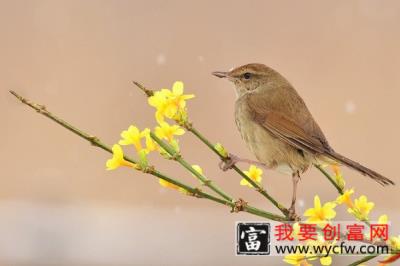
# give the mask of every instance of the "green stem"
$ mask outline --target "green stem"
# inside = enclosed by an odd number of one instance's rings
[[[32,108],[41,114],[52,120],[77,135],[88,141],[93,145],[102,149],[112,154],[112,149],[104,143],[100,141],[100,139],[81,130],[73,126],[64,120],[59,118],[51,113],[42,105],[37,104],[19,95],[15,91],[10,91],[18,100]],[[204,198],[229,207],[233,208],[237,205],[234,202],[223,199],[218,198],[208,193],[202,191],[198,189],[185,184],[160,172],[155,170],[151,166],[143,171],[146,173],[154,176],[162,179],[188,191],[192,195],[197,197]],[[273,214],[256,208],[251,206],[245,205],[241,210],[255,215],[261,217],[277,221],[284,221],[285,217]],[[137,163],[135,160],[127,156],[124,156],[125,160],[126,160],[132,163]]]
[[[288,218],[289,211],[281,204],[276,200],[258,183],[253,180],[245,174],[235,165],[231,168],[235,171],[243,178],[248,182],[261,194],[266,198],[275,206]],[[193,134],[208,147],[215,153],[220,157],[220,159],[225,161],[228,159],[222,156],[215,148],[213,144],[204,137],[198,130],[193,127],[191,123],[187,122],[182,125],[184,127]],[[155,93],[141,84],[135,81],[132,82],[149,97]]]
[[[339,194],[343,195],[344,194],[344,190],[336,183],[334,179],[321,165],[315,164],[314,165],[328,180],[337,190]],[[369,255],[371,256],[367,256],[349,265],[349,266],[353,266],[361,264],[364,262],[368,261],[380,255]],[[365,224],[369,226],[371,224],[366,220],[362,220]],[[373,244],[375,243],[372,243],[367,242],[365,243]]]
[[[173,158],[200,180],[201,182],[219,195],[223,197],[225,199],[231,202],[233,201],[233,198],[226,193],[220,188],[214,184],[213,185],[212,180],[211,180],[207,178],[203,175],[194,169],[188,162],[184,160],[180,154],[170,145],[166,143],[155,135],[153,132],[150,132],[150,135],[154,140],[156,142]]]
[[[335,181],[330,175],[328,172],[323,169],[321,165],[315,164],[313,165],[326,177],[333,186],[337,189],[338,193],[342,195],[344,192],[343,190]]]
[[[91,143],[92,145],[100,148],[111,153],[113,153],[112,152],[111,148],[102,143],[97,137],[86,133],[75,127],[71,125],[62,119],[52,114],[48,111],[44,105],[37,104],[19,95],[14,91],[10,91],[10,93],[23,103],[27,105],[35,110],[39,113],[54,121],[55,122],[68,130],[85,139]]]
[[[194,188],[183,183],[173,178],[169,177],[162,173],[158,171],[154,170],[151,174],[168,182],[178,186],[184,189],[189,192],[194,196],[208,199],[214,201],[218,203],[232,207],[230,202],[226,200],[219,198],[207,193],[200,190],[201,189]]]
[[[287,221],[287,217],[285,217],[268,212],[262,210],[251,206],[249,205],[245,205],[247,206],[243,206],[243,211],[256,215],[262,217],[272,220],[277,221],[285,222]],[[235,206],[230,206],[233,207]]]
[[[377,255],[370,255],[365,257],[350,264],[347,266],[356,266],[368,261],[369,261],[379,256],[379,254],[375,254]]]
[[[286,216],[288,215],[289,211],[281,204],[270,195],[260,184],[249,177],[235,165],[233,165],[232,169],[248,182],[261,194],[266,198],[275,206]],[[194,135],[208,147],[216,154],[220,157],[220,159],[225,161],[227,158],[223,156],[215,149],[214,145],[209,142],[198,130],[191,125],[190,125],[185,128],[194,134]]]
[[[250,183],[254,187],[283,213],[288,218],[288,210],[279,203],[262,188],[258,183],[254,181],[242,172],[239,168],[234,165],[232,168],[241,176]],[[198,130],[194,128],[192,124],[188,122],[182,124],[187,130],[191,132],[201,141],[215,153],[223,160],[226,162],[227,158],[223,156],[215,149],[214,145],[207,140]],[[339,194],[343,195],[344,191],[335,181],[320,165],[314,164],[314,165],[329,181],[337,190]],[[140,83],[134,81],[133,83],[138,87],[149,97],[153,95],[153,91],[148,89]],[[378,255],[365,256],[366,257],[349,265],[354,266],[370,260],[378,256]],[[369,224],[368,221],[363,221],[367,224]]]

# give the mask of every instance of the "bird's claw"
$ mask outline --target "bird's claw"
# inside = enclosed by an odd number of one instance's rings
[[[296,209],[292,207],[288,209],[288,217],[290,221],[295,221],[297,222],[301,220],[301,217],[300,216],[296,214],[295,210]]]
[[[219,164],[219,168],[224,171],[226,171],[233,168],[233,167],[239,160],[240,159],[236,156],[232,154],[229,154],[228,158],[224,159],[226,160],[221,160],[221,162]]]

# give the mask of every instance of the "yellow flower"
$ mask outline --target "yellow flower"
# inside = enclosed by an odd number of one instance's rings
[[[122,131],[121,135],[122,139],[119,142],[120,145],[134,145],[136,149],[138,152],[142,150],[143,148],[141,142],[141,138],[145,137],[146,133],[148,129],[141,132],[140,131],[136,126],[131,125],[127,130]]]
[[[325,239],[321,236],[323,235],[319,235],[317,239],[318,240],[312,240],[307,242],[307,246],[312,246],[314,250],[318,248],[322,251],[321,253],[317,254],[321,265],[327,266],[332,264],[332,258],[327,252],[327,250],[331,250],[331,246],[335,244],[334,243],[323,240]],[[326,249],[322,248],[325,247],[326,247]]]
[[[283,261],[291,265],[300,266],[312,266],[312,264],[311,264],[307,261],[307,257],[303,254],[299,253],[294,253],[296,254],[292,254],[286,255],[283,260]]]
[[[338,165],[333,164],[332,167],[333,171],[335,175],[335,179],[338,186],[342,189],[344,189],[345,185],[345,181]]]
[[[392,237],[389,239],[390,247],[396,250],[400,250],[400,235],[396,237]]]
[[[117,168],[121,166],[124,166],[138,168],[138,167],[136,164],[129,162],[124,159],[124,155],[121,147],[117,144],[114,144],[112,148],[113,156],[111,159],[107,160],[106,164],[107,170],[112,170]]]
[[[321,265],[328,266],[332,264],[332,257],[330,256],[323,256],[325,257],[320,257],[320,261]]]
[[[153,96],[149,97],[148,102],[149,104],[157,109],[156,114],[156,119],[159,123],[164,121],[164,117],[172,119],[179,120],[179,116],[186,116],[186,100],[194,97],[194,95],[183,95],[184,88],[184,84],[180,81],[176,81],[173,85],[172,91],[167,89],[161,89],[160,91],[156,91]]]
[[[372,202],[368,202],[367,197],[363,195],[358,198],[360,199],[355,199],[354,207],[348,209],[348,212],[354,215],[360,220],[367,220],[370,212],[374,206],[374,203]]]
[[[352,189],[348,190],[345,190],[343,194],[337,197],[336,202],[336,203],[341,204],[346,204],[348,208],[353,208],[353,203],[351,197],[351,196],[354,192],[354,190]]]
[[[164,187],[172,189],[177,190],[182,193],[187,193],[185,194],[189,193],[184,189],[174,184],[163,179],[159,178],[159,184]]]
[[[197,172],[202,175],[203,175],[203,171],[201,167],[198,165],[192,165],[192,167],[195,171],[196,169],[196,173]]]
[[[335,164],[331,164],[331,167],[335,175],[340,175],[341,171],[340,173],[340,169],[339,165]]]
[[[163,179],[159,178],[159,184],[164,187],[174,189],[179,190],[180,187]]]
[[[128,130],[124,130],[121,134],[122,139],[119,142],[120,145],[134,145],[136,150],[139,157],[139,164],[142,169],[144,169],[148,166],[147,155],[150,152],[157,149],[156,145],[150,136],[150,130],[147,128],[141,131],[135,126],[131,125]],[[146,138],[146,149],[142,145],[142,138]]]
[[[388,222],[388,216],[386,215],[381,215],[378,219],[378,224],[387,224]]]
[[[146,148],[147,152],[150,152],[158,149],[159,148],[156,142],[151,138],[150,134],[150,130],[147,128],[143,131],[145,136]]]
[[[327,167],[332,165],[333,164],[324,163],[320,163],[319,166],[324,169],[327,168]]]
[[[176,104],[179,108],[185,108],[186,106],[186,100],[189,99],[194,98],[194,95],[192,94],[188,95],[184,95],[183,93],[184,89],[184,85],[182,81],[177,81],[173,84],[172,93],[173,97],[172,97]]]
[[[261,183],[262,177],[263,172],[262,169],[255,167],[257,166],[251,165],[250,164],[249,170],[244,172],[249,178],[258,183]],[[243,178],[240,182],[240,185],[245,186],[253,187],[247,180]]]
[[[174,137],[174,135],[183,135],[185,132],[185,130],[179,126],[178,125],[174,125],[170,126],[167,122],[161,122],[160,125],[155,128],[155,133],[158,138],[164,139],[171,143],[173,141]]]
[[[297,222],[293,224],[292,227],[293,231],[292,232],[292,236],[296,239],[298,240],[299,239],[300,227],[299,223]]]
[[[214,147],[217,151],[219,154],[220,155],[225,158],[229,157],[228,156],[228,154],[226,150],[222,145],[221,143],[216,143],[214,146]]]
[[[155,115],[156,119],[159,123],[163,121],[164,121],[164,117],[166,112],[167,112],[167,109],[170,110],[168,98],[170,94],[168,89],[163,89],[162,90],[154,92],[153,96],[149,97],[148,100],[149,105],[150,105],[156,108],[156,111]]]
[[[317,194],[314,198],[314,208],[310,208],[305,211],[304,216],[308,216],[307,222],[317,223],[318,224],[323,223],[334,218],[336,215],[336,213],[334,209],[336,207],[336,203],[332,202],[328,202],[321,206],[320,198]]]

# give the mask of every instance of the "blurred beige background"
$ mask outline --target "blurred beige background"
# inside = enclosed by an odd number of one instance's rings
[[[258,219],[248,214],[230,214],[227,209],[207,201],[190,198],[160,187],[155,178],[121,169],[105,172],[105,162],[110,156],[19,103],[7,92],[11,88],[31,99],[44,104],[52,111],[79,127],[95,134],[111,145],[119,140],[119,132],[134,123],[143,128],[154,126],[153,110],[146,105],[145,97],[130,83],[134,78],[153,88],[170,87],[174,80],[184,80],[186,91],[197,95],[189,105],[190,115],[195,124],[213,141],[220,141],[233,153],[251,157],[241,140],[233,120],[234,93],[231,85],[210,75],[211,70],[224,70],[250,62],[264,63],[278,70],[292,82],[303,97],[333,146],[336,150],[377,170],[399,183],[398,171],[400,95],[400,3],[395,1],[112,1],[0,1],[0,138],[1,142],[0,159],[2,165],[0,183],[0,265],[281,265],[281,258],[259,257],[234,257],[234,221]],[[183,153],[190,162],[201,165],[206,173],[233,194],[259,206],[275,212],[274,208],[256,193],[239,185],[240,178],[232,172],[223,173],[217,168],[218,159],[189,134],[182,138]],[[398,186],[384,188],[354,172],[343,169],[348,185],[365,194],[377,205],[370,218],[376,218],[381,214],[388,214],[394,224],[392,228],[397,235],[400,230],[399,222]],[[313,194],[318,193],[324,202],[337,196],[336,192],[318,172],[311,170],[301,178],[298,210],[303,210],[312,204]],[[289,204],[291,185],[290,177],[266,171],[263,183],[270,193],[284,203]],[[154,157],[153,162],[164,171],[193,183],[192,178],[177,166]],[[349,219],[343,210],[338,217]]]

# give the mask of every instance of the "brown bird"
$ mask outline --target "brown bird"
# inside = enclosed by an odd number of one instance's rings
[[[243,139],[252,153],[256,156],[259,162],[255,162],[268,168],[292,175],[293,183],[293,192],[291,205],[289,212],[291,217],[295,217],[295,208],[297,184],[300,178],[300,174],[304,173],[312,164],[318,164],[323,162],[343,164],[371,178],[382,185],[394,184],[394,182],[378,173],[334,151],[329,144],[326,138],[302,99],[290,83],[279,73],[266,65],[253,63],[238,67],[228,72],[217,71],[211,74],[221,78],[225,78],[234,83],[237,96],[235,104],[235,121]],[[250,160],[244,160],[231,154],[231,161],[224,166],[225,171],[238,161],[254,162]]]

